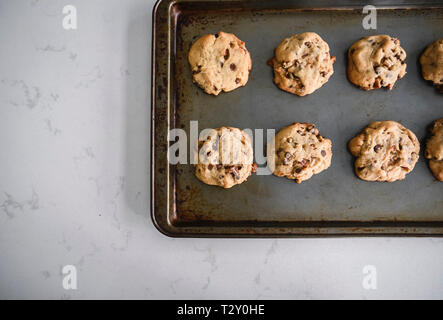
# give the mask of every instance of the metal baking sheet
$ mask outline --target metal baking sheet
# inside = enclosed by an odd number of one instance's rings
[[[421,141],[423,150],[428,125],[435,119],[443,117],[443,96],[421,77],[418,59],[427,45],[443,35],[443,4],[435,1],[418,2],[398,1],[390,3],[386,1],[372,2],[377,8],[377,30],[365,30],[362,26],[362,6],[367,3],[355,1],[227,1],[180,1],[162,0],[157,3],[153,15],[152,130],[152,218],[158,229],[169,236],[218,237],[365,236],[443,236],[443,184],[436,181],[430,172],[422,152],[415,168],[405,180],[392,183],[365,182],[357,178],[353,169],[353,158],[348,151],[347,142],[369,123],[378,120],[396,120],[412,130]],[[192,165],[168,165],[166,152],[168,147],[167,134],[171,128],[183,128],[189,133],[190,123],[193,119],[198,121],[199,129],[231,126],[244,129],[269,128],[279,129],[296,121],[315,123],[322,134],[333,141],[332,167],[301,184],[284,178],[252,175],[247,182],[227,190],[204,184],[195,178]],[[337,57],[333,75],[327,84],[309,96],[298,97],[278,89],[272,82],[272,70],[266,63],[281,40],[293,34],[308,31],[317,32],[330,45],[331,53]],[[216,97],[206,94],[194,83],[186,57],[190,46],[201,35],[220,31],[233,33],[244,41],[254,63],[247,85],[229,93],[222,93]],[[373,34],[388,34],[399,39],[407,54],[407,75],[396,83],[392,92],[383,89],[366,92],[352,85],[346,78],[346,52],[350,45],[362,37]]]

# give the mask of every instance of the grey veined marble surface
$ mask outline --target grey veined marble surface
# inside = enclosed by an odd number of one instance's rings
[[[154,228],[149,217],[149,143],[150,57],[152,0],[111,1],[99,0],[61,2],[54,0],[0,0],[0,298],[78,299],[83,298],[234,298],[353,298],[362,299],[385,298],[443,298],[443,239],[422,238],[316,239],[228,239],[173,239],[165,237]],[[65,30],[62,25],[63,5],[72,4],[77,10],[78,21],[77,30]],[[73,275],[62,268],[68,265],[75,266],[77,288],[64,284],[65,277]],[[376,271],[376,281],[369,286],[366,277]],[[372,273],[364,273],[365,266],[371,266]]]

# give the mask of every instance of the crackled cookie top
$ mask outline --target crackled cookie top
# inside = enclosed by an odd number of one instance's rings
[[[443,118],[436,120],[433,124],[430,129],[431,136],[427,143],[425,153],[425,157],[429,160],[429,164],[430,168],[434,175],[439,181],[443,181]]]
[[[317,34],[312,32],[297,34],[283,40],[275,50],[275,56],[268,62],[274,69],[274,82],[280,89],[300,96],[304,96],[310,94],[321,87],[330,77],[333,73],[333,64],[336,58],[330,56],[328,44]]]
[[[443,92],[443,38],[441,38],[429,45],[421,56],[420,61],[422,68],[422,74],[424,79],[431,81]]]
[[[321,172],[329,167],[331,163],[332,153],[332,145],[331,140],[322,137],[315,125],[307,123],[295,123],[280,130],[268,146],[268,165],[274,175],[290,179],[294,179],[298,183],[310,179],[313,175]]]
[[[391,121],[382,121],[378,122],[373,122],[349,142],[349,148],[352,154],[357,158],[355,161],[355,171],[358,177],[364,180],[371,181],[384,181],[391,182],[404,179],[407,173],[412,171],[419,157],[420,144],[414,133],[407,129],[397,122]]]
[[[248,80],[249,75],[252,65],[250,54],[246,48],[244,42],[239,39],[233,34],[222,32],[216,34],[210,34],[200,37],[192,46],[189,52],[188,59],[193,76],[193,81],[195,82],[209,94],[217,95],[222,91],[228,92],[246,84]]]
[[[376,35],[363,38],[353,44],[348,51],[348,62],[347,71],[348,79],[354,84],[365,90],[371,90],[386,87],[391,90],[397,80],[402,78],[406,73],[406,54],[400,45],[400,41],[387,35]]]
[[[226,127],[222,127],[217,129],[212,130],[206,135],[198,141],[198,163],[195,167],[195,174],[199,180],[210,185],[215,185],[228,188],[246,181],[249,176],[256,170],[256,166],[253,162],[253,150],[251,140],[248,134],[238,128]]]

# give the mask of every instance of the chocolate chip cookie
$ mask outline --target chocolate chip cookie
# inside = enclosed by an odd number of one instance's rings
[[[217,95],[222,91],[228,92],[246,84],[248,80],[249,75],[252,65],[250,54],[246,48],[245,43],[232,34],[223,32],[216,34],[210,34],[200,37],[192,46],[189,52],[188,59],[191,68],[193,79],[206,93],[210,94]]]
[[[206,184],[220,186],[224,188],[230,188],[245,181],[256,169],[256,164],[253,163],[253,151],[251,139],[247,133],[238,128],[226,127],[210,130],[210,132],[198,141],[198,164],[195,165],[195,174],[197,178]]]
[[[275,50],[273,58],[268,61],[268,64],[274,68],[274,82],[280,89],[299,96],[304,96],[312,93],[326,83],[333,73],[333,64],[336,58],[330,56],[328,44],[317,34],[312,32],[297,34],[283,40]]]
[[[406,73],[406,53],[400,45],[400,41],[387,35],[376,35],[362,38],[351,46],[348,51],[348,58],[347,73],[349,81],[365,90],[369,90],[378,89],[382,87],[387,87],[390,91],[397,80],[402,78]]]
[[[436,179],[443,182],[443,118],[436,120],[430,128],[431,137],[427,142],[425,153],[425,157],[429,160],[429,166]]]
[[[268,146],[267,152],[268,166],[273,174],[280,177],[285,177],[289,179],[294,179],[298,183],[310,179],[313,175],[321,172],[329,167],[331,163],[332,153],[332,141],[321,136],[314,124],[302,123],[297,122],[280,130]]]
[[[364,180],[371,181],[382,181],[391,182],[404,179],[407,173],[412,171],[419,157],[420,144],[414,133],[395,121],[378,121],[371,124],[349,142],[349,150],[357,158],[355,162],[355,171],[358,177]]]
[[[422,75],[425,80],[432,81],[435,86],[443,93],[443,38],[441,38],[429,45],[421,56],[420,61],[422,68]]]

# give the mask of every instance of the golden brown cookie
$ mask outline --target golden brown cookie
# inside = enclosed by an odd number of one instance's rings
[[[425,156],[429,161],[429,165],[431,170],[434,175],[439,181],[443,181],[443,117],[434,122],[430,129],[431,136],[427,143],[425,152]]]
[[[432,81],[435,86],[443,93],[443,38],[440,38],[428,46],[420,58],[420,62],[422,67],[422,75],[425,80]]]
[[[245,181],[256,170],[256,166],[253,162],[253,152],[252,143],[249,135],[240,129],[229,127],[222,127],[217,129],[212,130],[206,135],[198,141],[198,164],[195,165],[195,174],[197,178],[206,184],[220,186],[224,188],[230,188]]]
[[[400,124],[394,121],[378,121],[371,124],[349,142],[349,150],[357,158],[355,162],[355,171],[358,177],[364,180],[371,181],[382,181],[391,182],[404,179],[407,173],[412,171],[419,157],[420,144],[414,133],[404,127]]]
[[[248,80],[249,75],[252,65],[250,54],[246,48],[244,42],[239,39],[233,34],[222,32],[216,34],[210,34],[200,37],[192,46],[189,52],[188,59],[193,76],[193,81],[197,83],[206,93],[210,94],[217,95],[222,91],[228,92],[246,84]]]
[[[390,91],[397,80],[402,78],[406,73],[406,53],[400,45],[400,41],[387,35],[376,35],[362,38],[351,46],[348,51],[348,62],[347,71],[348,79],[354,84],[365,90],[369,90],[378,89],[382,87],[387,87]]]
[[[328,44],[317,34],[312,32],[297,34],[283,40],[275,50],[275,56],[268,62],[274,69],[274,82],[280,89],[299,96],[304,96],[310,94],[325,84],[333,73],[333,64],[336,58],[330,56]]]
[[[289,179],[294,179],[298,183],[309,179],[315,174],[327,169],[331,165],[332,151],[332,144],[331,140],[322,137],[315,125],[307,123],[295,123],[280,130],[268,146],[267,155],[268,153],[268,166],[273,174],[280,177],[285,177]]]

